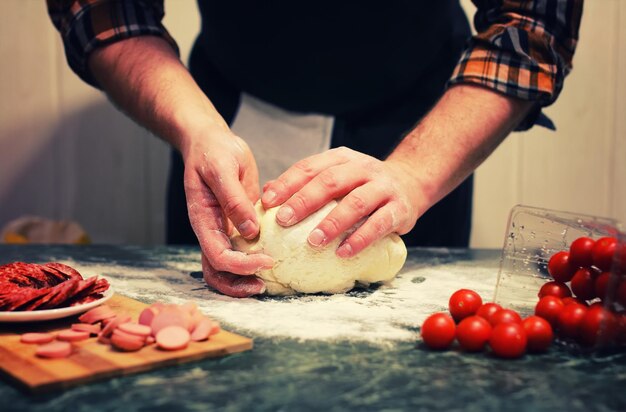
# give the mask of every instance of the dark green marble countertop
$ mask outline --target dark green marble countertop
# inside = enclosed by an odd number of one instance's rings
[[[241,326],[234,319],[222,319],[227,328],[255,338],[255,348],[251,351],[219,359],[211,359],[81,386],[57,394],[34,397],[21,392],[4,381],[0,381],[0,411],[38,410],[47,411],[200,411],[213,410],[236,411],[314,410],[519,411],[626,411],[626,352],[585,354],[571,348],[554,345],[547,354],[525,356],[515,361],[500,360],[486,353],[466,354],[457,350],[434,352],[423,349],[417,342],[417,328],[426,313],[443,308],[447,302],[441,301],[451,287],[473,287],[486,293],[493,288],[500,254],[497,250],[434,250],[410,249],[408,262],[400,276],[399,289],[410,283],[422,283],[432,291],[439,285],[445,291],[435,297],[440,302],[416,315],[416,322],[399,326],[416,337],[383,343],[342,337],[341,332],[333,339],[304,339],[300,336],[274,336]],[[192,259],[191,267],[199,266],[197,251],[193,249],[104,246],[69,247],[17,246],[0,246],[0,264],[17,260],[37,262],[52,260],[67,261],[80,267],[113,267],[109,275],[118,292],[149,302],[156,299],[133,282],[123,279],[128,270],[115,272],[114,267],[164,269],[179,268],[180,280],[167,271],[157,279],[179,286],[171,293],[193,290],[196,299],[206,293],[195,273],[189,273],[187,260]],[[385,303],[404,296],[393,292],[393,283],[390,290],[385,288],[353,292],[347,298],[357,300],[387,292]],[[458,272],[458,285],[445,286],[447,281],[436,269],[443,266],[450,272]],[[255,301],[260,305],[273,300],[278,298],[262,298]],[[285,300],[285,309],[297,301]],[[225,299],[222,305],[238,304]]]

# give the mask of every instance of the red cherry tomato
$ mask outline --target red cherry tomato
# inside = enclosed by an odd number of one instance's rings
[[[577,338],[579,335],[580,324],[587,311],[586,307],[582,305],[571,304],[564,307],[558,317],[557,322],[558,326],[557,327],[559,336],[566,338]]]
[[[482,304],[482,299],[476,292],[466,289],[460,289],[452,294],[449,301],[449,310],[454,320],[458,322],[467,317],[475,314],[478,309]]]
[[[494,327],[489,340],[489,344],[494,354],[499,357],[506,358],[516,358],[522,356],[525,352],[527,341],[526,333],[523,327],[520,323],[501,323]]]
[[[481,351],[489,339],[491,334],[492,328],[488,321],[482,317],[474,315],[462,320],[457,327],[457,339],[460,345],[465,351],[472,352]]]
[[[612,312],[601,306],[596,306],[592,305],[586,312],[580,324],[580,342],[587,346],[593,346],[597,344],[608,344],[613,342],[617,335],[618,320]]]
[[[597,240],[592,250],[592,255],[593,265],[597,267],[603,271],[610,271],[617,244],[617,239],[612,237],[604,237]]]
[[[550,295],[562,298],[569,297],[573,295],[569,288],[565,283],[556,281],[550,281],[542,285],[538,294],[539,298]]]
[[[437,313],[428,317],[424,322],[421,329],[421,335],[424,342],[429,348],[440,350],[449,348],[455,337],[456,326],[454,320],[448,315],[444,313]]]
[[[522,323],[522,320],[519,314],[513,310],[509,309],[502,309],[490,315],[489,322],[493,328],[494,327],[501,323]]]
[[[577,298],[585,300],[590,300],[596,297],[595,290],[595,280],[590,270],[586,268],[579,268],[573,278],[570,285],[573,293]]]
[[[566,298],[561,299],[564,305],[575,304],[580,304],[584,306],[588,306],[587,302],[573,297],[564,297]]]
[[[590,267],[593,263],[592,252],[595,242],[593,239],[586,237],[581,237],[572,242],[569,249],[570,254],[569,259],[570,264],[576,267]]]
[[[490,303],[486,303],[480,306],[476,313],[476,315],[481,317],[487,320],[489,320],[490,316],[496,312],[502,309],[502,307],[498,304],[491,302]]]
[[[549,347],[553,340],[554,334],[550,323],[543,318],[538,316],[531,316],[523,320],[522,324],[526,333],[527,339],[527,347],[530,352],[543,352]]]
[[[565,251],[560,251],[553,255],[550,259],[548,263],[548,271],[551,276],[557,281],[564,282],[570,281],[576,271],[576,267],[570,265],[569,260],[569,252]]]
[[[557,321],[560,314],[565,306],[562,300],[554,296],[545,296],[539,300],[535,308],[535,315],[539,316],[543,318],[549,322],[553,327],[557,325]]]
[[[610,276],[610,272],[603,272],[595,279],[594,284],[594,291],[596,296],[602,300],[604,300],[606,296],[607,291],[607,287]]]

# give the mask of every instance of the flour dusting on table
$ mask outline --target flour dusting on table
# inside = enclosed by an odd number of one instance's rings
[[[203,312],[219,320],[226,328],[252,337],[293,338],[303,340],[340,340],[365,341],[384,344],[396,341],[409,341],[418,339],[417,329],[428,315],[437,311],[445,311],[449,296],[460,287],[474,289],[487,301],[492,299],[498,269],[479,267],[468,262],[451,263],[443,258],[439,262],[437,257],[423,260],[409,259],[400,273],[390,284],[355,290],[346,294],[332,295],[315,295],[288,297],[264,297],[241,299],[231,298],[217,293],[208,288],[200,276],[199,254],[190,252],[187,257],[178,256],[175,262],[165,260],[162,265],[149,269],[119,263],[95,264],[80,262],[68,262],[85,276],[103,275],[110,281],[116,292],[147,303],[161,301],[179,304],[188,300],[196,301]],[[441,256],[445,257],[448,252],[441,249]]]

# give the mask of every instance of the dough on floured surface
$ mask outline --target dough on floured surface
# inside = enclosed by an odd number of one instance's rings
[[[394,233],[376,242],[352,258],[344,259],[337,257],[335,252],[339,244],[348,235],[345,234],[318,251],[307,243],[307,236],[336,205],[337,201],[333,201],[293,227],[284,228],[276,223],[277,207],[265,211],[259,201],[255,206],[260,226],[260,234],[254,241],[248,241],[238,235],[232,238],[233,248],[249,253],[262,252],[272,257],[275,263],[272,269],[259,271],[255,274],[265,281],[268,295],[289,295],[297,293],[343,293],[353,288],[357,282],[366,285],[371,283],[391,280],[403,266],[407,255],[406,247],[400,237]]]

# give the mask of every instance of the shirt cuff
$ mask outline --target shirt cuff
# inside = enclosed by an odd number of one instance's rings
[[[112,0],[86,5],[75,14],[61,32],[67,60],[70,67],[79,77],[89,84],[97,88],[101,88],[90,71],[87,63],[90,55],[96,49],[128,38],[148,35],[161,37],[167,41],[179,55],[178,46],[161,22],[163,14],[153,10],[150,5],[143,1],[123,0]]]
[[[510,41],[505,39],[519,38],[519,30],[509,28],[498,47],[475,38],[470,41],[470,46],[462,55],[447,85],[448,87],[457,84],[476,84],[509,96],[528,101],[536,102],[535,107],[518,126],[515,130],[526,130],[537,124],[555,130],[553,122],[541,112],[541,108],[549,105],[555,101],[562,87],[562,80],[565,76],[559,65],[545,64],[539,63],[523,52]]]

